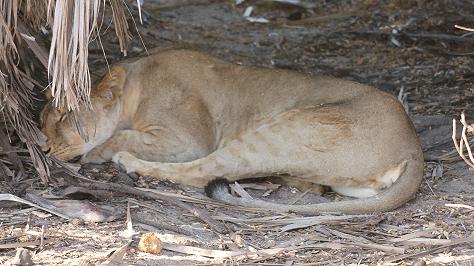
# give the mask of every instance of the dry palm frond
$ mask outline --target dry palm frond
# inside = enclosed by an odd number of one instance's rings
[[[33,89],[35,82],[25,72],[25,64],[20,64],[21,60],[18,50],[21,38],[25,39],[28,46],[45,66],[46,60],[45,52],[34,42],[34,38],[28,35],[25,24],[37,30],[47,25],[51,26],[52,38],[47,68],[51,83],[49,87],[55,107],[76,111],[82,104],[88,106],[91,82],[87,60],[89,43],[94,34],[99,32],[99,19],[101,8],[105,8],[106,0],[0,0],[0,120],[14,128],[20,138],[26,145],[31,156],[33,162],[43,181],[47,182],[48,170],[42,154],[36,145],[44,142],[43,136],[32,119],[31,106],[34,99]],[[109,0],[112,11],[116,34],[119,40],[121,50],[125,55],[130,39],[129,29],[124,10],[126,3],[122,0]],[[20,16],[25,23],[21,23]]]
[[[102,6],[105,6],[105,0],[70,0],[58,1],[50,0],[48,14],[48,22],[52,27],[52,39],[48,67],[48,71],[51,78],[51,84],[50,88],[54,101],[55,106],[60,107],[66,107],[70,110],[75,110],[83,103],[89,103],[90,85],[90,79],[89,70],[87,62],[88,54],[88,45],[94,32],[97,32],[99,12]],[[116,34],[118,37],[121,51],[126,55],[127,50],[130,37],[129,29],[124,10],[125,3],[121,0],[109,0],[112,11]],[[51,11],[54,4],[54,12]]]
[[[90,23],[91,1],[76,1],[66,0],[64,1],[56,1],[54,8],[54,18],[47,18],[53,23],[52,28],[52,39],[48,64],[48,72],[52,80],[50,87],[51,93],[54,98],[54,104],[58,107],[66,107],[71,110],[77,109],[80,104],[88,101],[88,97],[90,90],[90,80],[89,71],[87,63],[89,38],[90,34]],[[93,7],[98,9],[99,0],[93,0],[94,4]],[[51,2],[49,8],[53,8]],[[98,12],[97,9],[92,12]],[[47,12],[51,15],[53,12]]]
[[[28,78],[26,74],[22,72],[18,66],[19,58],[16,44],[17,38],[15,35],[18,21],[17,16],[19,8],[19,0],[0,0],[0,40],[0,109],[2,116],[16,131],[21,140],[25,143],[32,158],[33,162],[41,177],[45,181],[48,174],[48,169],[41,153],[35,145],[43,141],[41,133],[32,119],[31,109],[31,105],[33,98],[33,84]]]
[[[115,26],[115,31],[119,41],[121,52],[126,55],[129,43],[131,37],[130,36],[129,29],[125,14],[123,0],[110,0],[111,7],[113,14],[113,18]]]
[[[35,29],[40,29],[44,24],[45,20],[45,16],[48,10],[48,0],[20,0],[20,10],[22,14],[22,17],[27,18],[27,22]]]

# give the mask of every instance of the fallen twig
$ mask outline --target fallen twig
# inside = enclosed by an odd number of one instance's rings
[[[299,217],[277,216],[272,216],[256,218],[237,218],[233,217],[223,214],[217,216],[213,216],[214,219],[236,223],[258,223],[274,225],[283,225],[281,228],[281,232],[285,232],[289,231],[308,227],[320,224],[327,222],[346,221],[355,218],[361,218],[370,217],[370,215],[324,215],[308,217]]]
[[[424,230],[416,232],[403,235],[397,238],[386,240],[389,242],[395,243],[407,241],[414,238],[430,236],[431,234],[434,230],[432,229],[427,229],[429,230]]]
[[[11,249],[23,247],[35,247],[40,245],[42,241],[42,243],[44,244],[42,245],[47,244],[55,242],[57,240],[51,239],[45,239],[47,240],[40,241],[42,240],[23,242],[10,243],[4,244],[0,244],[0,250],[3,249]]]
[[[70,219],[70,217],[66,215],[51,209],[44,207],[38,205],[29,201],[18,197],[11,194],[0,194],[0,201],[13,201],[28,205],[45,211],[66,219]]]
[[[228,231],[221,223],[211,218],[207,211],[197,207],[191,206],[174,198],[151,192],[144,191],[124,184],[109,183],[92,180],[78,173],[72,169],[65,163],[59,160],[52,158],[54,161],[66,169],[69,173],[78,178],[88,183],[82,185],[89,188],[101,189],[129,194],[145,198],[164,201],[174,205],[186,210],[192,214],[197,218],[209,225],[211,229],[212,229],[219,233],[227,233]]]
[[[450,243],[445,244],[431,249],[420,252],[413,253],[404,255],[400,255],[391,257],[384,259],[384,263],[389,263],[409,258],[430,254],[439,250],[449,247],[461,244],[467,243],[474,242],[474,233],[470,236],[465,238],[452,239]]]
[[[196,255],[204,257],[223,259],[226,258],[230,258],[241,257],[241,259],[246,258],[256,258],[260,256],[272,256],[286,252],[295,250],[308,249],[326,249],[341,248],[347,245],[335,243],[326,243],[311,245],[305,245],[283,248],[277,248],[263,249],[254,251],[246,250],[230,251],[216,250],[206,249],[190,246],[179,245],[164,243],[162,248],[164,249],[189,255]]]
[[[474,28],[471,28],[458,25],[454,25],[454,27],[459,29],[467,31],[474,32]]]
[[[290,20],[283,22],[288,25],[295,26],[303,25],[320,23],[339,19],[344,19],[358,15],[355,13],[336,13],[338,14],[334,14],[322,16],[315,16],[302,19],[298,20]]]
[[[159,229],[166,230],[180,234],[188,236],[193,236],[193,233],[181,228],[176,226],[163,224],[155,222],[150,220],[146,220],[138,217],[134,217],[134,220],[138,223],[139,223],[151,226]]]
[[[206,210],[196,207],[172,198],[160,195],[150,192],[143,191],[124,184],[107,183],[90,180],[88,184],[83,185],[89,188],[103,189],[130,194],[144,198],[164,201],[179,207],[186,210],[192,214],[197,218],[209,225],[212,229],[219,233],[226,233],[227,229],[219,222],[210,217]]]
[[[332,229],[326,228],[330,233],[338,237],[352,241],[350,242],[343,241],[341,243],[349,245],[353,245],[366,248],[380,250],[385,252],[388,253],[403,254],[406,250],[403,248],[390,246],[374,243],[366,239],[361,237],[355,236],[345,233]]]
[[[354,34],[379,35],[390,36],[395,36],[402,37],[404,36],[412,38],[428,39],[443,40],[454,41],[474,44],[474,38],[469,38],[460,36],[444,34],[428,33],[419,33],[397,32],[390,32],[370,31],[350,31],[345,33]]]
[[[449,207],[458,208],[462,208],[467,209],[473,211],[474,211],[474,207],[472,206],[471,206],[464,204],[445,204],[445,206]]]
[[[463,126],[461,133],[461,137],[458,145],[457,137],[456,139],[457,128],[456,130],[457,124],[456,119],[453,118],[452,122],[453,124],[453,129],[452,138],[455,148],[459,155],[469,167],[474,169],[474,159],[466,134],[466,132],[474,132],[474,128],[472,125],[468,125],[465,118],[465,114],[463,111],[461,114],[460,122]],[[464,151],[464,147],[465,147],[468,153],[469,159],[465,157]]]
[[[349,242],[341,242],[344,244],[348,245],[352,245],[361,247],[369,249],[373,249],[380,250],[386,253],[390,253],[401,254],[405,253],[405,248],[395,247],[389,246],[373,243],[367,243],[353,242],[347,243]]]
[[[248,199],[252,199],[252,198],[238,182],[234,182],[234,183],[231,187],[231,189],[241,197],[244,198]]]
[[[75,200],[49,200],[37,195],[28,192],[25,196],[27,199],[50,211],[54,211],[62,214],[66,216],[70,219],[74,219],[74,218],[89,222],[108,222],[113,221],[118,218],[122,216],[119,210],[116,209],[109,206],[101,206],[93,204],[87,201]]]
[[[100,264],[101,265],[111,265],[109,266],[117,265],[121,265],[124,257],[128,248],[132,242],[133,241],[128,241],[128,242],[120,247],[114,251],[112,255],[105,261]]]
[[[262,2],[273,2],[290,5],[302,8],[308,9],[312,9],[316,7],[316,4],[312,3],[312,1],[291,0],[262,0]]]
[[[443,245],[451,243],[451,240],[447,239],[443,239],[427,238],[415,238],[408,240],[407,240],[400,243],[406,246],[418,246],[416,245],[430,246]]]

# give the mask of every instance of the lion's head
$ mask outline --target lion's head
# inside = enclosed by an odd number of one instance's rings
[[[125,80],[125,71],[122,65],[118,65],[113,67],[91,91],[91,108],[81,107],[77,115],[65,108],[57,108],[51,103],[47,104],[43,109],[41,113],[41,125],[42,131],[48,139],[42,149],[59,159],[68,160],[80,155],[86,154],[96,146],[101,144],[112,135],[117,125],[120,114],[120,98]]]

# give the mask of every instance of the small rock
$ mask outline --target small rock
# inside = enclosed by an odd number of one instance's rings
[[[138,249],[143,252],[154,254],[157,254],[161,252],[162,248],[162,242],[155,233],[146,233],[141,236],[138,246]]]

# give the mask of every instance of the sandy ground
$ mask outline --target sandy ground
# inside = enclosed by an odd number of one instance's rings
[[[121,174],[110,164],[84,167],[80,172],[88,178],[149,188],[167,192],[193,206],[207,212],[226,229],[222,232],[198,219],[188,211],[173,204],[116,193],[101,193],[90,201],[113,207],[124,214],[130,202],[134,232],[156,232],[166,245],[162,253],[154,255],[138,251],[136,241],[131,244],[120,264],[151,265],[368,265],[382,264],[392,265],[470,265],[474,260],[474,206],[474,180],[466,165],[454,155],[451,139],[451,115],[457,115],[463,110],[471,110],[474,96],[472,61],[473,41],[450,37],[464,34],[453,28],[454,24],[473,25],[474,6],[466,1],[362,1],[316,1],[314,8],[308,9],[290,5],[268,4],[257,5],[257,1],[246,1],[238,7],[231,1],[145,1],[145,24],[137,26],[147,49],[172,44],[189,44],[234,63],[293,69],[305,73],[330,75],[372,85],[390,93],[403,96],[422,143],[426,159],[425,178],[416,199],[395,211],[361,217],[341,216],[313,217],[307,218],[292,214],[278,214],[219,205],[209,202],[198,189],[152,180],[146,177],[130,178]],[[51,265],[92,265],[106,260],[110,253],[126,243],[126,224],[124,216],[110,223],[86,223],[66,220],[44,212],[18,205],[9,206],[0,205],[0,263],[6,264],[15,254],[15,249],[1,247],[7,244],[39,240],[43,231],[44,245],[28,247],[36,264]],[[325,197],[285,187],[279,188],[267,185],[248,190],[252,195],[287,203],[302,203],[340,199],[331,193]],[[78,183],[66,171],[57,170],[49,187],[38,185],[38,179],[33,178],[25,184],[30,188],[57,195],[65,186]],[[122,60],[111,27],[102,37],[109,62]],[[95,74],[105,65],[101,50],[92,42],[90,61]],[[248,6],[255,6],[252,17],[269,19],[269,23],[253,23],[241,17]],[[135,32],[129,58],[146,52]],[[219,251],[243,252],[229,258]],[[165,230],[160,225],[172,226],[175,230]],[[212,254],[203,250],[214,250]]]

